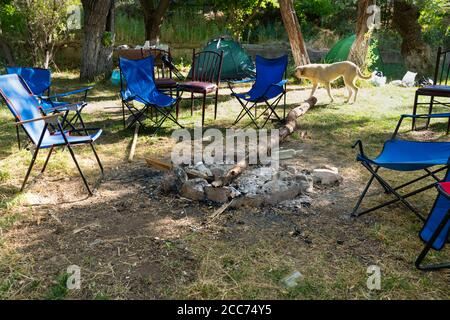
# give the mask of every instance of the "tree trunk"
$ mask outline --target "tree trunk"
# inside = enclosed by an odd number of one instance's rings
[[[357,16],[356,31],[356,38],[351,48],[348,56],[348,60],[352,61],[361,68],[364,66],[370,43],[371,31],[368,26],[368,21],[371,15],[367,13],[367,7],[374,2],[371,0],[358,0]]]
[[[111,9],[111,0],[82,0],[82,4],[84,9],[84,39],[80,75],[80,79],[90,81],[94,80],[99,74],[100,51],[102,50],[102,39],[106,29],[108,14]]]
[[[164,17],[164,16],[170,5],[170,0],[160,0],[156,8],[153,0],[140,0],[144,15],[145,33],[146,40],[153,42],[158,42],[159,40],[161,27]]]
[[[113,68],[113,46],[115,38],[115,0],[111,0],[111,3],[107,18],[106,24],[105,31],[110,33],[112,42],[106,46],[102,44],[100,48],[99,57],[98,61],[97,74],[103,74],[106,79],[110,78]]]
[[[405,0],[396,0],[394,3],[393,26],[398,31],[402,38],[401,53],[405,60],[405,64],[409,70],[417,72],[422,75],[426,75],[433,67],[431,59],[431,48],[423,41],[421,27],[417,20],[420,13],[417,7]]]
[[[293,5],[293,0],[279,0],[280,9],[284,25],[288,35],[291,47],[292,52],[296,66],[304,65],[310,63],[309,57],[307,51],[302,34],[298,18]]]
[[[15,62],[11,47],[9,45],[7,41],[0,36],[0,57],[1,57],[6,61],[7,65],[11,66],[15,65]]]

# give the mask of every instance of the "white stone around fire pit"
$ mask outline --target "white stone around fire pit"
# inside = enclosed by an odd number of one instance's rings
[[[323,185],[327,185],[340,184],[342,181],[342,177],[339,173],[337,168],[329,166],[324,166],[326,167],[314,169],[312,173],[313,178],[315,183],[319,183]]]
[[[311,204],[311,198],[307,195],[313,192],[313,183],[319,183],[325,185],[341,183],[342,179],[336,168],[326,166],[309,171],[300,171],[291,166],[285,168],[257,167],[250,167],[233,180],[230,185],[215,186],[214,181],[222,180],[231,167],[230,165],[206,165],[201,162],[192,167],[177,167],[166,175],[161,184],[161,189],[165,191],[176,192],[183,197],[196,201],[208,201],[220,204],[227,203],[233,200],[230,207],[254,207],[266,205],[299,206]]]

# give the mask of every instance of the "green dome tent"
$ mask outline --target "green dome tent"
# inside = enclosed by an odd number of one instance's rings
[[[203,51],[214,51],[216,52],[223,51],[224,55],[221,76],[221,80],[231,80],[242,79],[255,76],[255,66],[251,59],[247,54],[239,43],[230,38],[222,38],[224,37],[212,40],[204,47]]]
[[[326,63],[331,63],[348,60],[347,59],[352,45],[356,38],[356,35],[352,35],[337,42],[331,49],[328,53],[325,58]]]
[[[356,38],[356,35],[352,35],[337,42],[331,49],[328,53],[325,58],[325,63],[332,63],[347,60],[352,45]],[[403,74],[407,71],[403,63],[385,63],[380,55],[380,51],[378,47],[376,47],[373,52],[377,59],[376,63],[371,66],[372,69],[378,70],[383,72],[386,77],[396,79],[401,78]]]
[[[352,35],[337,42],[331,49],[328,53],[325,58],[325,63],[332,63],[347,60],[351,47],[353,43],[356,39],[356,35]],[[374,48],[374,53],[378,58],[378,66],[382,67],[382,62],[378,48]]]

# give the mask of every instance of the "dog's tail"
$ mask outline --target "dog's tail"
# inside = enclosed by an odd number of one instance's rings
[[[372,77],[372,75],[366,76],[364,76],[359,68],[357,68],[357,74],[359,78],[366,80],[370,80]]]

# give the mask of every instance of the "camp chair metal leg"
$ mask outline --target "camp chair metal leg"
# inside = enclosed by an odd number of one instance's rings
[[[205,115],[206,99],[206,93],[203,93],[202,111],[202,128],[204,125],[205,119]]]
[[[67,143],[67,147],[76,166],[82,179],[87,190],[89,194],[89,195],[93,195],[93,194],[90,188],[78,162],[72,149],[72,148],[69,143]]]
[[[259,127],[256,121],[251,112],[252,107],[253,108],[257,109],[256,108],[257,103],[256,102],[252,105],[249,107],[247,107],[250,102],[246,102],[245,105],[238,97],[237,99],[238,101],[241,105],[242,109],[240,113],[233,124],[234,125],[235,125],[246,115],[248,115],[254,125],[259,129]],[[247,124],[245,127],[248,126]]]
[[[415,96],[413,108],[413,115],[415,116],[417,113],[418,100],[418,96],[419,96],[417,92],[416,91]],[[412,131],[415,131],[416,129],[416,119],[414,116],[412,119]]]
[[[361,215],[363,214],[357,214],[357,212],[363,200],[375,178],[374,175],[372,175],[365,187],[356,204],[351,214],[352,217],[357,217]],[[379,168],[380,167],[376,167],[374,172],[378,172]]]
[[[20,136],[19,127],[20,126],[16,125],[16,133],[18,145],[18,149],[20,150],[21,149]]]
[[[172,114],[177,105],[173,105],[166,111],[162,109],[155,107],[156,115],[160,114],[161,115],[161,119],[154,122],[156,128],[155,131],[151,134],[155,135],[159,130],[167,119],[169,119],[181,128],[184,129],[184,128],[177,120]]]
[[[447,166],[431,171],[427,169],[424,170],[428,173],[417,178],[403,184],[394,188],[395,191],[399,190],[405,187],[415,183],[430,176],[434,178],[437,181],[435,182],[439,182],[440,180],[435,174],[448,169],[449,168]]]
[[[378,173],[379,167],[372,168],[372,167],[365,163],[361,163],[372,175],[370,179],[357,202],[354,209],[350,215],[354,217],[357,216],[361,216],[398,202],[401,202],[417,216],[424,222],[425,219],[406,199],[415,195],[421,193],[434,187],[436,183],[432,183],[428,185],[406,194],[402,196],[396,191],[398,190],[435,174],[441,171],[450,169],[446,166],[442,167],[416,179],[410,181],[396,188],[392,188],[387,182],[382,179]],[[386,187],[388,189],[388,193],[393,194],[396,198],[371,208],[358,213],[361,204],[368,190],[374,179],[376,179],[380,183],[382,187]],[[434,176],[435,179],[438,178]]]
[[[423,260],[424,260],[432,246],[435,241],[446,225],[450,220],[450,211],[448,211],[446,216],[440,224],[430,239],[427,243],[415,262],[415,265],[417,269],[424,271],[430,271],[437,270],[445,268],[450,268],[450,262],[437,264],[422,265]]]
[[[143,124],[141,121],[142,116],[145,115],[145,114],[151,106],[150,105],[146,105],[145,107],[140,110],[136,108],[133,108],[137,111],[135,112],[134,113],[130,107],[128,108],[133,117],[133,118],[129,125],[125,128],[129,128],[136,124],[136,122],[143,126]]]
[[[384,184],[388,189],[389,193],[391,193],[409,209],[420,219],[425,222],[425,218],[407,201],[396,191],[379,176],[377,172],[375,172],[373,168],[366,164],[363,164],[375,177],[379,183],[383,185]]]
[[[218,119],[217,118],[217,114],[218,100],[218,92],[219,92],[217,88],[215,95],[215,105],[214,116],[214,120]]]
[[[245,105],[240,101],[239,101],[242,107],[242,108],[239,114],[235,120],[233,124],[234,125],[238,123],[243,117],[244,116],[246,111],[246,107],[248,104],[247,102]]]
[[[364,215],[366,214],[391,205],[400,201],[399,197],[391,200],[372,208],[371,208],[359,213],[359,216]],[[404,199],[406,199],[420,193],[430,189],[434,187],[436,183],[432,183],[432,184],[426,186],[407,194],[401,197]],[[425,220],[422,216],[421,220],[423,221]]]
[[[46,132],[47,132],[48,125],[47,122],[44,126],[44,127],[38,142],[36,146],[36,149],[34,153],[30,164],[23,182],[21,187],[20,191],[23,191],[27,182],[32,169],[34,165],[39,152],[40,147]]]
[[[104,173],[104,169],[100,159],[93,144],[93,142],[91,142],[90,145],[94,154],[100,169],[102,174]]]
[[[123,125],[125,129],[126,127],[125,112],[125,106],[123,101],[122,104],[122,109],[123,121]]]
[[[432,114],[434,99],[433,95],[432,97],[431,95],[430,101],[428,113],[430,115]],[[428,128],[430,124],[431,118],[429,117],[428,116],[426,124],[425,129],[429,129]]]
[[[32,169],[34,165],[36,159],[39,152],[39,148],[37,146],[36,149],[33,155],[31,162],[29,166],[21,188],[20,191],[23,191],[27,182]]]
[[[266,100],[265,102],[267,106],[263,113],[259,116],[261,116],[267,112],[268,111],[270,111],[267,118],[261,128],[264,128],[267,123],[272,115],[273,113],[277,119],[277,120],[281,122],[281,119],[276,112],[275,108],[276,108],[278,104],[281,99],[281,97],[280,97],[271,104]]]
[[[45,171],[50,158],[54,150],[54,149],[53,145],[50,149],[50,150],[46,159],[43,167],[41,171],[41,173],[44,173]]]
[[[176,94],[176,98],[177,102],[176,107],[176,119],[178,122],[179,116],[179,107],[181,99],[180,99],[179,95],[179,91],[177,89]]]

